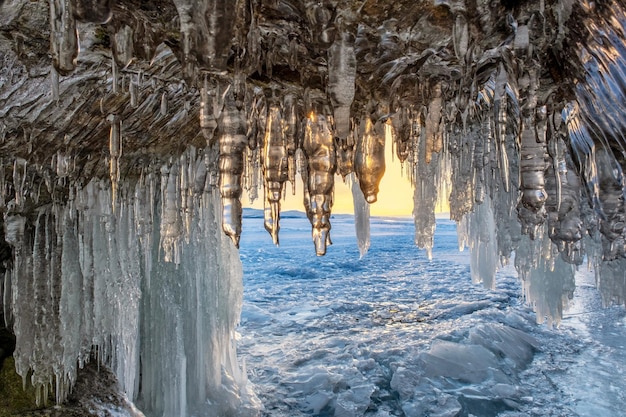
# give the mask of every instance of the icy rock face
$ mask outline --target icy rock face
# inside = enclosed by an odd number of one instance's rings
[[[414,185],[415,243],[431,255],[437,202],[448,203],[451,218],[468,226],[460,239],[472,249],[474,278],[490,286],[494,264],[507,263],[514,252],[529,303],[535,306],[539,317],[557,322],[571,286],[569,271],[587,256],[597,268],[599,285],[606,303],[624,303],[625,284],[619,269],[626,254],[624,155],[626,26],[624,2],[554,1],[393,1],[217,1],[51,0],[47,2],[5,0],[0,3],[0,206],[6,220],[5,240],[14,248],[11,284],[3,286],[37,301],[24,315],[38,324],[53,312],[63,318],[64,304],[90,301],[62,291],[84,277],[110,270],[125,277],[115,289],[134,299],[164,274],[194,276],[201,268],[192,254],[200,246],[210,259],[226,256],[223,242],[209,245],[206,208],[236,245],[241,231],[241,195],[256,198],[260,187],[267,205],[266,226],[277,244],[280,213],[279,201],[289,182],[293,191],[299,169],[316,253],[322,256],[329,245],[335,173],[345,178],[354,172],[365,200],[357,205],[362,254],[367,246],[367,204],[374,204],[385,167],[383,143],[391,140]],[[85,357],[74,340],[67,342],[64,336],[80,327],[96,346],[110,334],[125,340],[135,333],[126,329],[156,305],[182,305],[184,297],[164,295],[136,311],[111,310],[125,319],[115,328],[103,318],[85,325],[58,320],[47,334],[23,326],[20,300],[13,304],[14,327],[21,329],[20,372],[32,370],[37,385],[58,375],[61,399],[72,374],[70,359]],[[120,244],[139,251],[141,269],[106,266],[95,272],[65,254],[64,246],[82,251],[83,244],[115,259],[130,254]],[[194,353],[157,345],[153,357],[168,356],[171,377],[182,369],[195,369]],[[187,395],[175,394],[165,405],[144,396],[148,408],[183,412]],[[220,201],[195,198],[207,189],[219,190]],[[122,220],[139,231],[137,240],[120,229]],[[188,332],[173,326],[170,340],[187,339]],[[29,287],[18,276],[48,278]],[[85,227],[104,233],[85,243]],[[49,361],[41,355],[62,351],[64,356]],[[166,317],[179,317],[191,311],[182,307]],[[236,317],[237,303],[227,309],[229,317]],[[107,234],[117,236],[113,243],[100,241]],[[192,378],[179,373],[175,385]],[[120,357],[102,347],[113,362]],[[136,300],[123,306],[137,309]],[[115,302],[103,296],[98,302]]]
[[[148,415],[186,415],[209,407],[215,413],[241,408],[239,388],[245,389],[246,380],[235,359],[234,327],[238,321],[242,295],[241,266],[234,245],[221,231],[219,190],[207,182],[205,155],[191,148],[178,159],[148,168],[138,182],[121,181],[117,203],[112,197],[113,191],[109,181],[94,180],[83,186],[73,183],[68,185],[71,198],[67,203],[56,202],[40,206],[30,219],[13,210],[5,214],[5,238],[14,250],[14,263],[4,278],[12,292],[10,309],[17,342],[15,357],[17,371],[38,389],[38,399],[45,401],[52,386],[58,403],[65,398],[76,377],[77,366],[83,366],[92,353],[111,367],[128,397],[136,400]],[[235,385],[226,391],[223,380],[233,380]]]

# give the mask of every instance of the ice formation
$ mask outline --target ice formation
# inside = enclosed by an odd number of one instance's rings
[[[385,129],[414,186],[415,243],[432,255],[436,202],[448,202],[451,218],[461,224],[460,241],[472,251],[472,277],[491,287],[494,269],[514,256],[529,303],[535,306],[539,320],[559,321],[564,301],[572,291],[570,271],[586,259],[596,269],[598,285],[606,303],[625,303],[626,209],[624,199],[626,24],[624,3],[561,0],[517,2],[462,1],[370,2],[215,0],[134,3],[128,0],[51,0],[47,2],[4,0],[0,2],[0,156],[0,198],[5,227],[4,239],[14,250],[5,279],[14,331],[18,336],[18,371],[44,392],[55,377],[59,400],[71,384],[76,363],[85,360],[93,344],[101,358],[113,366],[128,392],[156,414],[186,414],[219,390],[221,374],[236,373],[230,343],[240,301],[236,247],[241,231],[242,194],[255,198],[260,188],[267,208],[265,222],[273,242],[279,242],[280,201],[299,171],[316,254],[324,255],[330,242],[334,176],[357,176],[355,193],[361,254],[367,250],[367,204],[374,204],[384,169]],[[78,321],[67,314],[78,305],[84,313]],[[225,242],[219,228],[235,243]]]
[[[15,354],[17,371],[38,389],[38,399],[46,401],[50,387],[55,387],[57,402],[65,397],[73,382],[77,368],[94,355],[112,367],[128,397],[136,399],[144,410],[151,415],[186,415],[206,408],[208,399],[225,410],[235,408],[241,400],[231,380],[245,390],[245,377],[235,360],[233,328],[237,321],[241,305],[241,267],[236,249],[220,229],[219,190],[207,182],[204,155],[192,148],[180,157],[160,166],[150,166],[138,183],[124,182],[119,191],[121,198],[115,204],[110,181],[94,179],[83,186],[70,185],[71,201],[41,205],[30,219],[24,216],[13,199],[5,216],[5,239],[15,250],[13,266],[4,279],[12,290],[10,308],[18,347]]]

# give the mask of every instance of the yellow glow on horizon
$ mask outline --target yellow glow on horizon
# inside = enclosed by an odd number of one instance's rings
[[[390,126],[386,125],[385,152],[386,169],[380,185],[377,201],[370,205],[370,215],[375,216],[411,216],[413,207],[413,189],[407,177],[403,173],[403,168],[400,162],[393,153],[392,146],[392,137],[390,131]],[[335,180],[334,202],[332,212],[338,214],[350,214],[354,213],[352,194],[350,186],[342,180],[341,176],[336,175]],[[304,211],[302,191],[302,180],[298,174],[296,181],[296,195],[291,194],[291,185],[287,183],[286,196],[281,202],[281,211],[292,210]],[[251,204],[245,195],[242,202],[244,206],[263,210],[263,193],[260,189],[258,200]]]

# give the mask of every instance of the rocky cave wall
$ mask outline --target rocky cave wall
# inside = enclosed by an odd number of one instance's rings
[[[514,1],[458,0],[413,1],[181,0],[148,2],[133,0],[5,0],[0,2],[0,208],[5,219],[4,238],[13,248],[3,286],[3,309],[10,325],[19,327],[19,276],[42,256],[59,256],[63,269],[46,271],[52,278],[70,272],[87,276],[83,257],[72,266],[63,256],[68,247],[95,250],[92,233],[108,233],[138,251],[141,270],[118,268],[137,297],[150,301],[148,281],[155,268],[171,263],[185,269],[198,239],[220,240],[207,230],[221,227],[237,246],[241,229],[241,195],[265,199],[265,226],[275,244],[279,242],[280,200],[300,175],[316,253],[323,256],[330,242],[333,183],[341,177],[355,183],[356,220],[365,231],[369,204],[375,204],[379,181],[384,172],[385,129],[414,185],[415,243],[429,252],[433,244],[436,199],[449,201],[451,218],[459,223],[460,245],[470,247],[473,279],[492,287],[497,263],[507,263],[513,252],[528,302],[534,305],[539,320],[558,320],[572,291],[575,267],[586,257],[595,268],[605,303],[625,302],[624,115],[626,37],[623,2],[559,0]],[[73,371],[48,369],[41,373],[40,386],[53,374],[71,384]],[[236,307],[215,330],[225,336],[236,319]],[[222,267],[218,256],[214,267],[193,266],[187,276]],[[148,324],[151,305],[131,310]],[[24,358],[22,374],[32,368],[33,359]],[[137,387],[134,376],[124,386],[133,393]],[[112,259],[125,248],[108,246]],[[129,229],[139,236],[136,241],[125,234]],[[230,254],[223,242],[216,252]],[[366,251],[368,236],[358,237]],[[56,302],[63,302],[63,283]],[[70,354],[62,363],[77,360]],[[187,405],[178,400],[178,412]]]

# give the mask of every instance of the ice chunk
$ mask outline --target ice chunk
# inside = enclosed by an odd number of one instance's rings
[[[430,350],[419,355],[419,359],[422,364],[424,371],[424,376],[429,377],[441,376],[455,379],[469,383],[477,384],[491,378],[498,380],[507,381],[506,377],[501,371],[496,356],[483,346],[477,345],[469,345],[440,340],[434,341]]]

